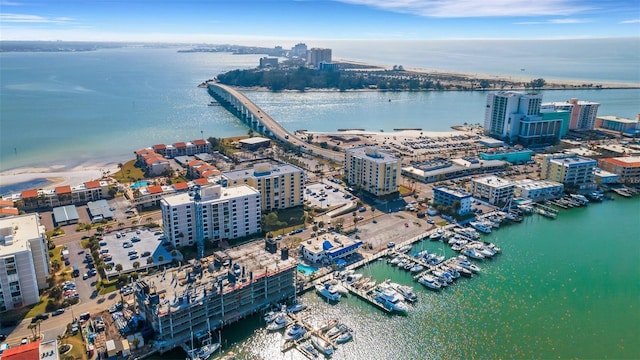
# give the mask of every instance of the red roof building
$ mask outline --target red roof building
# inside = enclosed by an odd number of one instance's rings
[[[187,190],[188,188],[188,184],[185,182],[179,182],[181,183],[177,183],[173,184],[174,189],[177,191]]]
[[[197,184],[202,186],[210,184],[206,178],[198,178],[200,179],[195,179],[193,182]]]
[[[161,186],[157,185],[150,185],[152,186],[148,186],[149,193],[152,194],[159,194],[163,192],[163,190]]]
[[[60,186],[55,188],[55,191],[56,195],[71,194],[71,188],[68,184],[67,186]]]
[[[90,182],[85,182],[85,187],[88,189],[100,188],[101,186],[100,182],[98,181],[88,181]]]
[[[21,192],[21,198],[24,199],[33,198],[37,198],[38,196],[38,190],[36,189],[33,189],[29,190],[25,190]]]
[[[35,341],[30,343],[9,348],[2,353],[2,360],[40,360],[40,341]]]

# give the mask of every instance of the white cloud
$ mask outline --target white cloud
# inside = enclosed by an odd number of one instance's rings
[[[586,19],[564,18],[560,18],[562,19],[551,19],[543,21],[534,21],[516,22],[513,24],[518,25],[532,25],[555,24],[577,24],[590,22],[590,20]]]
[[[486,0],[482,1],[476,0],[333,0],[350,4],[367,6],[400,13],[406,13],[426,17],[462,18],[467,17],[519,17],[570,15],[591,9],[591,7],[585,6],[571,0]]]
[[[625,20],[620,22],[620,24],[629,24],[640,23],[640,19],[633,19],[631,20]]]
[[[67,23],[73,20],[72,18],[64,17],[52,17],[50,18],[37,15],[24,14],[20,14],[2,13],[0,16],[0,22],[9,23]]]

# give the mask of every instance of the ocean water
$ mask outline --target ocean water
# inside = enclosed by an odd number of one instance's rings
[[[135,150],[158,143],[169,143],[211,136],[222,137],[246,134],[249,129],[221,107],[207,105],[211,100],[205,90],[197,87],[200,82],[232,69],[255,67],[261,55],[233,55],[226,53],[176,53],[177,48],[146,48],[132,47],[73,53],[0,53],[0,170],[30,167],[101,165],[113,164],[131,159]],[[493,51],[479,52],[475,42],[460,42],[334,43],[333,57],[368,61],[379,64],[389,64],[482,73],[509,74],[507,64],[517,57],[546,64],[535,77],[570,77],[639,83],[637,41],[633,39],[586,42],[593,49],[605,50],[598,56],[584,56],[585,44],[567,61],[571,54],[563,50],[556,54],[552,49],[566,48],[567,44],[555,42],[529,43],[533,50],[548,49],[544,56],[526,56],[526,47],[518,43],[482,43]],[[380,93],[374,92],[348,93],[271,93],[249,92],[249,96],[290,130],[334,131],[339,128],[364,128],[370,130],[417,127],[427,130],[446,131],[453,125],[482,122],[485,96],[483,92]],[[602,102],[600,113],[635,118],[640,100],[640,90],[570,90],[545,92],[545,101],[566,100],[572,97]],[[493,57],[478,62],[479,53]],[[572,72],[573,76],[559,76],[558,72]]]
[[[311,308],[305,316],[313,325],[332,318],[337,318],[355,330],[354,341],[337,347],[334,359],[591,359],[637,359],[640,355],[639,307],[640,289],[640,273],[638,232],[640,199],[617,198],[613,201],[595,203],[579,209],[562,210],[556,221],[536,215],[526,217],[524,223],[501,227],[482,239],[495,243],[502,248],[502,254],[491,260],[476,262],[482,269],[482,273],[470,279],[462,278],[439,293],[435,293],[414,282],[407,272],[378,261],[358,271],[379,281],[389,278],[396,282],[413,286],[419,298],[407,316],[389,316],[352,295],[331,306],[312,291],[301,297]],[[226,350],[235,352],[242,359],[304,359],[296,350],[281,354],[282,334],[266,332],[260,316],[255,316],[222,330],[222,338]],[[414,251],[425,249],[435,252],[442,252],[443,243],[427,241],[414,245]],[[448,258],[454,254],[447,246],[444,250]]]

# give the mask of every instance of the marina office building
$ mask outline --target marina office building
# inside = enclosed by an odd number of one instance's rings
[[[563,196],[564,188],[564,184],[553,181],[543,180],[539,181],[530,179],[524,179],[520,180],[514,181],[514,193],[515,197],[530,200],[536,202],[541,201],[552,200],[560,198]]]
[[[484,125],[485,134],[508,142],[517,142],[523,145],[546,143],[555,143],[568,132],[570,111],[557,110],[552,106],[542,107],[542,94],[526,93],[511,91],[501,91],[494,93],[488,93],[487,98]]]
[[[594,187],[594,172],[597,165],[597,161],[592,159],[579,156],[572,154],[549,154],[540,156],[538,160],[541,166],[541,179],[549,180],[562,183],[566,186],[574,186],[583,189]]]
[[[475,198],[485,201],[495,206],[503,206],[513,199],[514,193],[514,184],[510,181],[492,175],[481,178],[472,179],[472,193]]]
[[[449,206],[453,207],[456,203],[460,203],[460,207],[457,211],[458,215],[462,215],[467,214],[471,212],[472,195],[461,189],[451,187],[444,185],[433,187],[433,197],[434,204],[438,205]]]
[[[37,214],[26,215],[4,218],[0,219],[0,312],[11,310],[39,302],[39,290],[48,287],[46,279],[49,274],[49,261],[47,243],[45,235],[45,228],[40,223]]]
[[[393,194],[398,192],[398,179],[401,173],[401,160],[385,152],[379,151],[377,148],[369,146],[353,147],[345,150],[344,170],[344,174],[347,179],[348,184],[355,187],[362,187],[363,190],[378,197]]]
[[[247,185],[257,189],[261,196],[262,210],[268,212],[277,209],[284,209],[303,205],[304,197],[304,172],[301,168],[288,164],[273,165],[269,163],[261,163],[254,165],[253,169],[242,169],[222,172],[223,177],[227,179],[228,186]]]
[[[364,244],[359,240],[355,240],[340,234],[326,234],[318,238],[313,238],[308,240],[300,245],[300,252],[305,260],[314,263],[318,263],[323,262],[327,264],[336,263],[339,259],[343,259],[356,252]]]
[[[224,239],[233,239],[261,232],[261,200],[258,191],[246,185],[224,188],[220,184],[201,188],[200,199],[196,196],[196,191],[192,191],[164,197],[160,202],[165,237],[176,247],[181,246],[192,245],[198,240],[218,242]]]
[[[280,257],[262,250],[250,254],[244,259],[232,260],[211,256],[191,263],[178,269],[170,269],[139,281],[135,285],[137,301],[141,314],[155,331],[155,347],[162,353],[183,344],[191,344],[192,338],[210,331],[214,332],[221,327],[294,297],[295,291],[296,261],[283,253]]]

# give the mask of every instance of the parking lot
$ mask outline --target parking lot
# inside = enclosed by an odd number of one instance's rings
[[[306,190],[304,196],[305,201],[310,201],[310,206],[314,206],[327,208],[339,205],[349,204],[351,201],[351,195],[344,192],[338,187],[335,185],[327,185],[323,183],[315,183],[306,185]],[[345,198],[348,194],[350,198]]]
[[[100,251],[106,263],[113,263],[113,269],[107,273],[108,278],[114,276],[120,273],[127,273],[135,270],[133,265],[136,261],[139,265],[139,269],[171,263],[173,260],[171,253],[163,244],[163,234],[157,231],[141,230],[136,231],[122,232],[113,232],[104,236],[100,243]],[[122,271],[118,273],[115,269],[117,264],[122,265]],[[149,256],[153,259],[153,263],[148,263]],[[181,258],[179,251],[176,256],[180,260]]]

